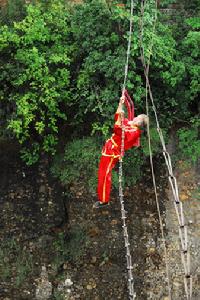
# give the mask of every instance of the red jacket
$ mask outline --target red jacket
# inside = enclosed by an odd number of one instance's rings
[[[120,156],[121,152],[122,131],[122,130],[121,126],[115,123],[113,131],[114,132],[111,138],[107,140],[103,148],[102,153],[103,155],[110,156]],[[129,120],[125,118],[124,121],[125,130],[124,149],[125,151],[135,146],[136,147],[140,146],[140,139],[141,131],[138,126],[130,126],[128,123]],[[115,121],[117,121],[119,114],[115,113]]]

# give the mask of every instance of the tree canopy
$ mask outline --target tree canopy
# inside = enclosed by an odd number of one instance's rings
[[[80,4],[73,5],[67,1],[33,1],[27,5],[21,0],[9,2],[8,9],[1,12],[0,44],[0,79],[1,85],[0,98],[1,136],[15,136],[21,145],[22,158],[29,164],[36,162],[43,151],[54,155],[61,136],[65,135],[69,141],[87,138],[91,135],[96,142],[103,137],[107,137],[113,122],[113,117],[120,95],[123,78],[128,34],[129,12],[129,2],[124,0],[124,5],[119,5],[118,1],[85,0]],[[182,1],[182,8],[176,11],[176,16],[162,13],[162,9],[158,11],[158,18],[155,32],[153,28],[155,9],[155,0],[146,1],[144,20],[144,44],[145,54],[147,58],[151,55],[150,79],[162,127],[167,131],[177,125],[184,128],[179,130],[179,135],[185,135],[185,130],[193,130],[198,140],[199,112],[198,101],[199,87],[199,77],[200,19],[197,15],[197,9],[198,5],[196,1]],[[139,2],[134,9],[134,27],[127,87],[135,102],[137,114],[144,112],[145,83],[141,61],[139,40],[141,12]],[[163,6],[169,5],[172,1],[164,1]],[[153,39],[153,48],[151,53],[151,44]]]

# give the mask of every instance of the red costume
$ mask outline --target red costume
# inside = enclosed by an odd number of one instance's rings
[[[120,113],[115,113],[115,119],[114,132],[111,138],[107,140],[102,150],[102,155],[100,161],[98,173],[98,187],[97,189],[99,201],[104,203],[108,202],[110,197],[111,183],[111,173],[113,168],[120,159],[121,152],[122,130],[121,124],[120,126],[117,121]],[[135,146],[140,146],[140,136],[141,132],[138,126],[129,125],[127,121],[132,121],[134,117],[134,108],[133,103],[129,96],[125,90],[124,94],[125,98],[125,104],[127,108],[128,112],[128,119],[124,118],[125,139],[124,140],[124,149],[125,151]]]

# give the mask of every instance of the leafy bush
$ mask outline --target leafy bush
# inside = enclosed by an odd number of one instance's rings
[[[56,254],[53,262],[55,266],[56,267],[60,267],[66,260],[72,262],[76,263],[80,258],[83,254],[86,247],[89,242],[89,240],[87,236],[84,228],[79,225],[75,225],[70,231],[67,238],[63,233],[59,234],[57,239],[53,242],[53,245],[55,250],[55,254]]]
[[[133,148],[126,152],[123,161],[123,180],[124,186],[129,187],[134,185],[137,181],[137,180],[141,178],[143,166],[145,161],[145,157],[143,153],[141,148]],[[114,186],[117,187],[118,185],[118,171],[115,176],[116,176],[116,184],[114,180]]]
[[[97,183],[97,174],[102,145],[97,141],[95,137],[87,137],[72,141],[66,144],[65,151],[63,155],[57,155],[54,160],[51,170],[53,175],[59,178],[64,185],[68,186],[79,183],[90,193],[96,193]],[[126,182],[127,185],[130,185],[136,182],[136,181],[140,176],[140,170],[142,163],[141,151],[133,149],[135,150],[128,151],[124,159],[125,177],[127,177]],[[118,164],[113,171],[112,177],[113,185],[116,189],[118,186]],[[131,169],[130,166],[134,166]]]
[[[141,177],[144,171],[144,166],[148,164],[149,158],[149,147],[148,138],[147,134],[142,134],[141,139],[141,147],[137,148],[133,148],[126,152],[125,155],[123,162],[124,168],[124,182],[125,186],[131,186],[135,184]],[[154,124],[153,123],[150,129],[151,147],[151,148],[153,156],[155,156],[161,152],[161,145],[159,136],[157,130],[154,126]],[[168,137],[165,130],[162,130],[166,142],[167,144]]]
[[[77,65],[73,75],[75,79],[74,86],[75,97],[82,100],[77,103],[77,118],[82,118],[84,122],[89,114],[91,122],[100,121],[103,125],[106,121],[111,126],[110,117],[113,113],[118,101],[119,94],[123,77],[123,73],[126,49],[123,37],[123,26],[120,33],[120,28],[122,24],[121,20],[117,18],[115,10],[110,11],[103,1],[86,0],[82,6],[82,4],[75,7],[72,17],[72,29],[76,47],[76,56],[75,58]]]
[[[43,151],[55,155],[57,142],[63,138],[63,126],[65,135],[71,143],[70,138],[80,138],[91,134],[108,136],[113,122],[113,115],[120,97],[123,80],[128,36],[129,10],[129,5],[119,6],[114,2],[97,0],[86,0],[79,5],[70,5],[63,0],[33,1],[35,5],[28,5],[23,20],[19,22],[15,19],[14,25],[2,26],[0,30],[0,81],[2,88],[0,92],[0,125],[4,132],[7,128],[10,135],[15,136],[22,145],[22,158],[29,164],[36,162]],[[155,0],[146,1],[144,17],[144,32],[143,36],[145,53],[145,59],[151,58],[150,79],[161,126],[167,130],[173,124],[180,120],[186,121],[196,114],[199,90],[199,69],[198,64],[199,56],[199,18],[193,16],[183,19],[181,14],[175,21],[159,13],[155,33],[153,29],[155,9]],[[141,63],[139,42],[140,22],[140,3],[134,7],[134,26],[127,84],[127,88],[134,99],[136,106],[136,114],[144,113],[145,80]],[[16,0],[12,3],[21,3],[22,0]],[[164,6],[172,2],[166,0]],[[154,45],[151,50],[152,38]],[[186,6],[189,1],[183,1]]]
[[[52,168],[52,173],[61,180],[61,182],[68,186],[78,182],[82,184],[86,189],[93,192],[96,190],[97,180],[97,173],[98,163],[101,153],[101,147],[99,142],[94,138],[90,137],[86,137],[81,139],[77,139],[66,144],[65,151],[63,155],[56,156]]]
[[[8,25],[13,23],[14,22],[22,20],[25,16],[26,15],[25,4],[26,1],[24,0],[8,0],[3,7],[0,7],[0,24],[6,24]]]
[[[68,186],[79,183],[88,191],[92,193],[96,193],[97,181],[97,173],[99,161],[101,154],[101,150],[102,146],[99,140],[95,137],[83,137],[85,138],[75,140],[67,143],[65,147],[65,151],[63,155],[57,155],[54,160],[52,167],[52,173],[61,180],[62,183]],[[123,162],[124,174],[124,182],[126,186],[130,186],[136,183],[136,182],[141,176],[142,172],[142,168],[149,154],[147,137],[142,136],[140,148],[134,148],[126,152]],[[152,150],[153,154],[157,153],[160,148],[160,142],[159,137],[155,128],[151,128]],[[113,187],[118,188],[118,166],[117,164],[112,173]]]
[[[9,281],[10,283],[11,278],[14,279],[17,287],[20,287],[22,284],[33,270],[33,258],[32,254],[28,251],[22,248],[18,241],[17,241],[13,238],[9,239],[5,239],[2,243],[1,241],[0,250],[0,277],[1,281]]]
[[[2,57],[1,62],[1,71],[0,80],[4,87],[1,96],[1,102],[6,107],[10,107],[10,115],[7,116],[8,127],[15,135],[21,144],[25,146],[29,145],[29,150],[24,147],[22,156],[27,163],[31,164],[37,161],[40,152],[43,151],[54,154],[56,145],[58,140],[58,122],[62,119],[67,120],[67,109],[71,101],[69,89],[68,91],[70,74],[69,68],[71,57],[72,48],[69,44],[70,34],[68,15],[60,1],[54,1],[49,10],[45,12],[40,4],[36,6],[30,5],[27,8],[27,17],[22,21],[14,24],[13,29],[3,25],[0,31],[0,36],[1,44],[0,49]]]
[[[179,141],[178,146],[180,153],[179,152],[179,157],[189,162],[194,164],[199,160],[200,156],[200,142],[199,129],[200,123],[198,119],[193,119],[191,123],[191,128],[182,128],[178,130],[178,137]]]

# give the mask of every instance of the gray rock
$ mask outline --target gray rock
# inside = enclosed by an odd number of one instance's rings
[[[35,295],[37,300],[47,300],[51,297],[52,293],[52,285],[50,281],[48,279],[48,274],[45,266],[42,266],[42,270],[41,275],[38,281],[38,284],[36,288],[36,293]]]

